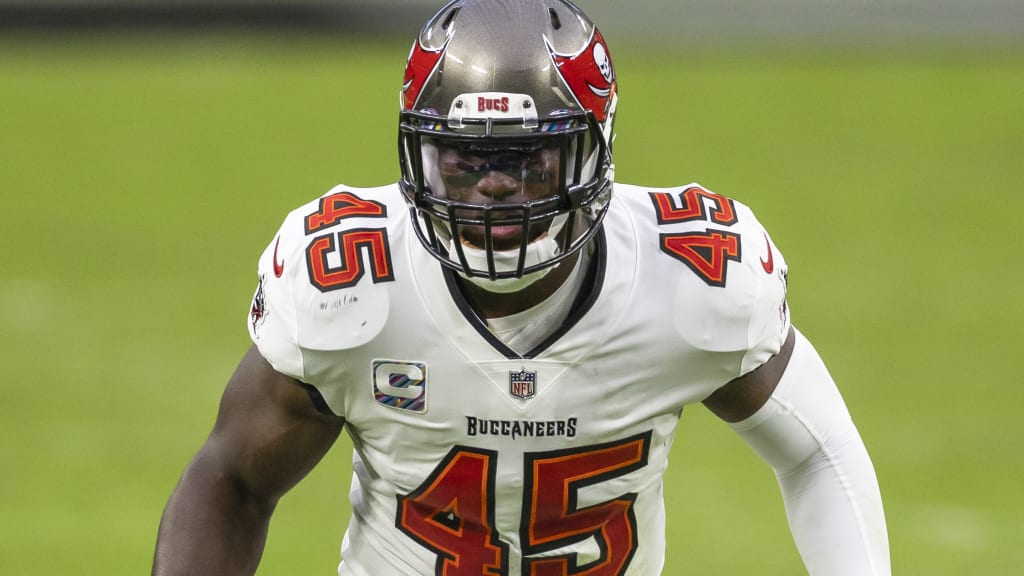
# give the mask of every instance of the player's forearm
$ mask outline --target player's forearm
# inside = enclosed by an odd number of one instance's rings
[[[234,480],[205,463],[200,455],[188,468],[170,498],[162,517],[156,545],[152,576],[250,575],[255,573],[264,545],[273,504],[255,500]]]
[[[799,334],[792,357],[773,395],[764,406],[748,419],[732,426],[775,471],[784,497],[790,528],[810,576],[887,576],[891,573],[886,526],[880,493],[872,463],[842,399],[825,367],[809,342]]]
[[[856,429],[852,426],[832,437],[826,446],[796,468],[785,473],[777,473],[792,534],[809,573],[813,576],[888,576],[890,572],[886,527],[880,494],[872,463]]]

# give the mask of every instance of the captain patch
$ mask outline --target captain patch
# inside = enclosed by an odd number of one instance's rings
[[[373,360],[372,366],[373,395],[377,402],[391,408],[422,414],[426,412],[427,384],[427,372],[425,363],[389,360]]]

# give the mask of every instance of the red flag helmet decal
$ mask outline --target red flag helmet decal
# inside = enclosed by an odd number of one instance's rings
[[[404,75],[402,89],[402,103],[403,109],[408,110],[412,109],[423,87],[434,71],[441,59],[447,45],[447,41],[435,50],[426,49],[418,39],[411,49]]]

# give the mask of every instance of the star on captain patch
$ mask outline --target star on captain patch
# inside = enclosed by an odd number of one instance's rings
[[[514,397],[524,400],[531,398],[535,396],[535,386],[537,375],[536,371],[528,371],[524,368],[517,372],[513,371],[509,371],[509,388],[510,394]]]

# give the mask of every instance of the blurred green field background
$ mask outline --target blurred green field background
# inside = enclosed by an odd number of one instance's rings
[[[166,498],[213,422],[222,385],[249,344],[244,324],[255,279],[255,262],[286,212],[339,182],[369,186],[394,181],[398,90],[408,43],[219,35],[151,37],[0,37],[0,355],[6,370],[0,382],[0,575],[148,574],[159,516]],[[663,187],[696,181],[753,206],[790,262],[792,316],[830,363],[872,453],[885,497],[895,573],[909,575],[1024,575],[1024,428],[1020,423],[1024,381],[1016,361],[1024,351],[1024,232],[1024,50],[993,47],[679,47],[665,51],[625,42],[612,46],[622,87],[616,153],[618,180]],[[696,407],[681,424],[666,490],[670,509],[668,575],[703,574],[778,576],[802,573],[771,472],[725,427]],[[349,444],[346,438],[278,508],[260,575],[333,574],[347,514]]]

